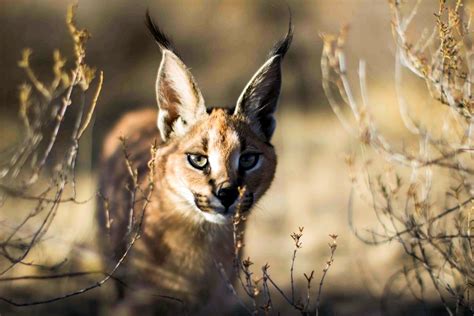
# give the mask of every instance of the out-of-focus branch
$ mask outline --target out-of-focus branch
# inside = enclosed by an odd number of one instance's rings
[[[424,79],[431,96],[435,99],[451,107],[464,117],[470,119],[474,112],[474,101],[471,91],[473,83],[469,74],[472,55],[472,49],[466,46],[464,39],[465,34],[469,33],[468,24],[462,22],[462,0],[457,0],[454,6],[448,6],[445,1],[439,1],[439,10],[436,14],[436,25],[431,36],[425,41],[422,37],[418,40],[410,41],[407,35],[407,30],[415,17],[421,0],[419,0],[406,18],[401,12],[401,1],[391,0],[390,4],[392,15],[392,29],[402,64],[418,76]],[[427,53],[425,49],[432,45],[435,53]]]
[[[409,271],[415,274],[419,286],[407,285],[406,289],[421,299],[426,295],[426,288],[422,285],[423,276],[427,277],[449,314],[460,308],[473,311],[474,307],[471,293],[474,274],[472,268],[473,258],[472,213],[474,197],[474,174],[472,138],[474,101],[471,94],[473,73],[471,67],[473,51],[465,42],[470,23],[463,23],[463,5],[459,0],[452,4],[441,0],[435,14],[436,22],[432,32],[424,32],[417,41],[409,42],[407,34],[408,28],[416,19],[421,1],[417,1],[406,17],[402,15],[401,1],[391,0],[389,4],[392,12],[392,28],[397,50],[395,67],[395,87],[402,122],[410,133],[416,149],[408,149],[389,142],[377,128],[375,120],[370,114],[368,95],[366,62],[359,62],[360,103],[356,98],[348,78],[348,67],[344,51],[348,28],[344,27],[338,35],[323,35],[324,45],[321,63],[324,89],[332,108],[344,127],[349,130],[356,130],[364,160],[358,164],[354,155],[346,160],[351,172],[351,183],[361,187],[360,194],[362,200],[372,206],[379,227],[361,233],[355,228],[352,218],[352,193],[349,205],[349,225],[357,237],[367,244],[380,245],[394,240],[399,243],[413,266]],[[432,98],[450,106],[451,110],[444,120],[441,135],[434,137],[432,131],[435,126],[423,125],[411,117],[407,100],[403,97],[404,82],[401,78],[404,69],[423,79]],[[378,165],[384,165],[383,171],[379,171]],[[428,115],[430,109],[424,109]]]

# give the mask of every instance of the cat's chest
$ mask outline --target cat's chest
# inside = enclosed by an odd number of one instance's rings
[[[198,297],[202,299],[212,297],[216,288],[220,288],[222,284],[233,280],[232,255],[233,242],[226,236],[215,236],[223,238],[220,243],[201,236],[182,228],[173,227],[170,223],[162,223],[163,227],[151,222],[147,222],[151,226],[145,225],[142,237],[135,247],[132,261],[133,267],[140,276],[147,276],[142,280],[150,286],[156,287],[166,292],[176,293],[177,296],[184,297],[191,299]]]

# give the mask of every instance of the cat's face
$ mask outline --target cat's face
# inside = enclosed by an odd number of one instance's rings
[[[273,179],[276,167],[276,156],[273,146],[260,136],[253,132],[248,123],[239,116],[235,116],[222,109],[214,109],[200,120],[184,135],[171,140],[168,146],[175,147],[166,160],[166,172],[168,185],[174,192],[187,202],[192,210],[199,213],[205,220],[221,224],[230,222],[237,208],[242,212],[248,211],[268,189]]]

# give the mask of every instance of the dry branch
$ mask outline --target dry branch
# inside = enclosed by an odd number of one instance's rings
[[[323,35],[324,45],[321,63],[324,89],[334,112],[348,131],[356,130],[362,153],[366,156],[371,155],[375,158],[365,159],[357,165],[355,157],[351,156],[347,160],[351,173],[351,182],[359,188],[361,198],[372,207],[379,226],[362,234],[354,226],[352,219],[352,193],[349,209],[349,223],[356,236],[367,244],[378,245],[397,240],[407,256],[410,268],[400,269],[406,273],[397,273],[397,278],[410,272],[415,274],[418,286],[409,284],[404,288],[423,301],[426,290],[422,281],[427,277],[449,315],[474,310],[472,295],[474,273],[473,262],[472,210],[474,206],[473,132],[472,69],[470,65],[473,54],[472,48],[468,46],[469,24],[463,22],[463,7],[460,0],[451,5],[442,0],[435,13],[436,21],[430,36],[422,36],[411,43],[408,39],[407,30],[416,17],[420,2],[419,0],[406,17],[402,13],[401,1],[389,1],[392,14],[392,31],[397,46],[395,76],[395,87],[402,121],[417,145],[414,149],[401,148],[390,142],[377,128],[368,103],[365,62],[359,62],[359,82],[361,102],[358,102],[348,78],[348,68],[344,51],[348,30],[346,26],[337,36]],[[404,87],[401,77],[404,70],[424,79],[429,95],[440,104],[448,105],[450,110],[444,122],[442,135],[435,137],[431,131],[437,127],[420,124],[410,115],[407,102],[403,95]],[[375,159],[384,167],[384,171],[379,171],[371,161]],[[350,124],[346,113],[353,117],[355,124]],[[424,109],[428,116],[430,109]]]

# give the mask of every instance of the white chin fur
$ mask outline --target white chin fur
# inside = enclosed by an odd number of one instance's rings
[[[187,201],[192,208],[194,210],[191,210],[198,213],[207,221],[216,224],[221,224],[219,225],[227,224],[232,222],[232,216],[225,216],[221,214],[217,213],[213,213],[213,214],[205,212],[204,212],[197,207],[194,202],[194,196],[192,192],[183,185],[181,185],[181,189],[180,191],[182,198]],[[232,205],[229,210],[232,214],[233,208],[236,206]]]
[[[232,221],[232,217],[230,216],[226,216],[219,214],[212,214],[200,211],[206,221],[217,224],[227,224],[231,222]]]

